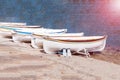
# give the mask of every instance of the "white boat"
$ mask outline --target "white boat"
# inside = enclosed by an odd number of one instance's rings
[[[31,35],[29,34],[40,33],[38,34],[42,33],[41,34],[47,33],[51,33],[49,34],[54,33],[60,33],[65,32],[66,29],[52,29],[38,28],[31,28],[33,29],[29,28],[30,29],[26,28],[23,28],[19,30],[14,30],[14,33],[12,35],[12,40],[15,42],[21,42],[22,40],[26,41],[24,40],[31,41]],[[22,33],[22,34],[21,35],[21,33]],[[26,33],[27,33],[27,34],[26,35]],[[23,37],[24,36],[26,37]]]
[[[31,34],[33,33],[27,32],[15,31],[13,32],[12,33],[12,38],[13,42],[29,42],[30,44],[31,40]]]
[[[50,34],[59,33],[66,33],[67,31],[67,29],[53,29],[45,28],[41,28],[40,32],[39,30],[34,31],[34,34],[41,35],[43,35],[45,33],[46,35],[46,33]]]
[[[82,32],[80,33],[58,33],[50,34],[46,33],[42,34],[33,34],[31,40],[31,46],[34,48],[38,48],[43,49],[43,39],[44,41],[43,36],[47,36],[59,39],[67,39],[77,37],[83,36],[85,34]]]
[[[40,35],[46,33],[60,33],[63,32],[61,33],[67,32],[67,29],[49,29],[40,27],[38,28],[33,28],[35,27],[31,28],[30,27],[28,28],[15,28],[14,27],[15,31],[25,32],[29,32]]]
[[[30,31],[30,29],[32,33],[33,29],[37,30],[35,29],[40,29],[42,27],[38,26],[29,26],[31,25],[27,26],[27,25],[22,26],[22,25],[17,26],[13,25],[15,26],[0,26],[0,36],[5,37],[12,37],[12,33],[15,31],[22,31],[20,30],[24,31],[22,30]]]
[[[59,39],[55,38],[57,39],[50,37],[48,37],[44,38],[43,44],[43,48],[46,53],[51,54],[58,52],[59,50],[66,49],[70,49],[70,51],[79,53],[84,50],[85,51],[85,55],[89,55],[90,54],[86,52],[90,52],[103,51],[105,47],[106,43],[107,36],[82,36],[84,37],[79,37],[66,39],[62,38],[64,39]]]
[[[25,31],[33,29],[38,29],[43,27],[39,26],[32,26],[28,25],[30,26],[26,25],[23,26],[21,25],[17,26],[0,26],[1,29],[12,30],[21,30],[21,31],[25,30]]]
[[[25,26],[26,24],[27,23],[23,23],[9,22],[0,22],[0,36],[3,37],[12,37],[12,33],[11,33],[14,28],[20,26]]]
[[[33,25],[35,26],[31,25],[7,25],[9,26],[5,25],[5,27],[18,28],[41,28],[41,26]]]
[[[0,26],[25,26],[26,24],[27,23],[23,23],[13,22],[0,22]]]
[[[11,35],[12,31],[13,30],[9,30],[0,28],[0,37],[4,37],[11,38],[12,37],[12,33]]]

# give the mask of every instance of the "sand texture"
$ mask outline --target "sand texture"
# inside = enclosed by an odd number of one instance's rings
[[[32,48],[29,43],[15,43],[11,41],[11,39],[4,38],[0,38],[0,80],[120,80],[120,52],[119,50],[115,50],[110,48],[106,48],[101,54],[94,54],[89,58],[79,55],[74,55],[71,57],[67,57],[59,56],[55,54],[46,54],[41,50]]]

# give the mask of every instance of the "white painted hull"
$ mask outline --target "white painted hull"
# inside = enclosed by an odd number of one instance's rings
[[[70,50],[78,52],[84,49],[85,49],[89,52],[102,51],[104,50],[106,43],[106,37],[100,40],[90,41],[89,42],[87,41],[85,43],[85,41],[86,40],[90,39],[89,38],[83,39],[86,37],[83,37],[76,40],[83,40],[84,42],[78,41],[80,42],[71,42],[57,41],[53,39],[54,40],[45,39],[43,42],[43,48],[46,53],[50,54],[55,53],[60,50],[64,48],[70,48]],[[105,36],[101,36],[100,38],[104,37]],[[99,37],[96,38],[97,39],[99,39]],[[70,40],[75,40],[73,39],[72,39]],[[94,38],[95,40],[95,36]]]
[[[30,26],[26,25],[8,25],[9,27],[14,28],[41,28],[41,26],[32,26],[28,25]],[[6,24],[6,26],[7,26],[7,25]]]
[[[22,23],[12,22],[0,22],[0,26],[22,26],[26,25],[26,23]]]
[[[21,28],[20,30],[16,30],[14,34],[12,36],[13,41],[15,42],[19,42],[23,41],[21,42],[26,41],[31,41],[32,42],[31,45],[34,46],[33,43],[33,39],[32,41],[30,37],[32,36],[29,34],[25,34],[28,33],[32,33],[33,34],[35,32],[42,33],[40,34],[48,33],[52,33],[59,32],[59,33],[64,31],[64,29],[51,29],[37,28]],[[19,34],[19,32],[24,32],[21,34]],[[37,42],[39,42],[38,40]],[[23,36],[24,36],[24,37],[23,38]],[[37,39],[36,38],[36,40],[37,40]]]
[[[76,37],[83,36],[85,34],[82,32],[78,33],[52,33],[54,34],[50,33],[52,34],[48,33],[38,34],[34,34],[40,36],[38,35],[43,36],[58,37]]]
[[[32,36],[31,41],[31,46],[34,48],[39,49],[43,49],[43,40],[45,40],[41,37]]]
[[[62,33],[67,31],[67,29],[52,29],[40,28],[17,28],[16,31],[23,32],[31,32],[31,33],[40,35],[46,33],[54,33],[52,34],[57,33]]]
[[[61,33],[66,33],[67,31],[67,29],[53,29],[41,28],[41,30],[37,30],[32,33],[34,34],[39,35],[43,34],[42,35],[49,33],[48,34]]]
[[[22,23],[20,24],[16,23],[17,24],[19,25],[14,25],[15,23],[11,24],[13,25],[9,25],[10,23],[4,23],[4,26],[1,22],[0,24],[0,36],[3,37],[12,37],[12,32],[13,34],[14,30],[19,30],[17,31],[22,30],[24,30],[25,29],[29,31],[30,30],[34,31],[32,30],[35,29],[40,29],[40,26],[29,26],[23,25],[26,23]],[[7,26],[8,24],[9,26]],[[3,26],[2,27],[2,25],[3,25]],[[24,28],[23,29],[23,27],[24,27]],[[29,27],[29,28],[28,29],[28,27]]]
[[[0,29],[0,37],[12,37],[12,30]]]
[[[9,32],[5,31],[7,32],[0,31],[0,36],[3,37],[11,37],[12,36],[11,32],[7,31]]]
[[[14,33],[13,32],[12,37],[13,42],[31,42],[31,35],[29,34],[24,34]]]
[[[18,31],[23,30],[25,29],[29,31],[30,30],[34,31],[32,30],[34,29],[40,29],[40,27],[37,28],[38,27],[37,26],[30,26],[34,28],[31,28],[27,28],[27,25],[26,28],[22,28],[11,27],[5,26],[1,26],[0,29],[0,36],[3,37],[12,37],[12,33],[16,33],[15,32],[14,30]],[[37,27],[36,28],[35,28],[33,27]]]
[[[39,36],[34,35],[32,36],[31,41],[31,46],[34,48],[38,48],[43,49],[43,44],[44,38],[43,40],[42,36],[48,36],[58,39],[69,39],[70,38],[83,36],[85,34],[82,32],[80,33],[66,33],[52,34],[48,34],[44,33],[46,34],[41,34],[41,36],[37,35]]]

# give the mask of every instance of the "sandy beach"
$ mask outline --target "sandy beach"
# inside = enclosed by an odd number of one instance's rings
[[[92,54],[90,58],[86,58],[85,56],[79,55],[74,55],[71,57],[65,57],[54,54],[45,54],[43,50],[35,49],[32,48],[29,43],[15,43],[11,41],[13,40],[6,38],[2,38],[1,36],[0,41],[0,80],[120,80],[120,50],[109,47],[106,48],[101,54],[97,53],[96,54]]]

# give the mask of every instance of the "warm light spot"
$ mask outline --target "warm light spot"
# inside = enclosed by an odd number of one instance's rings
[[[120,11],[120,0],[113,0],[111,3],[112,10],[116,12]]]

